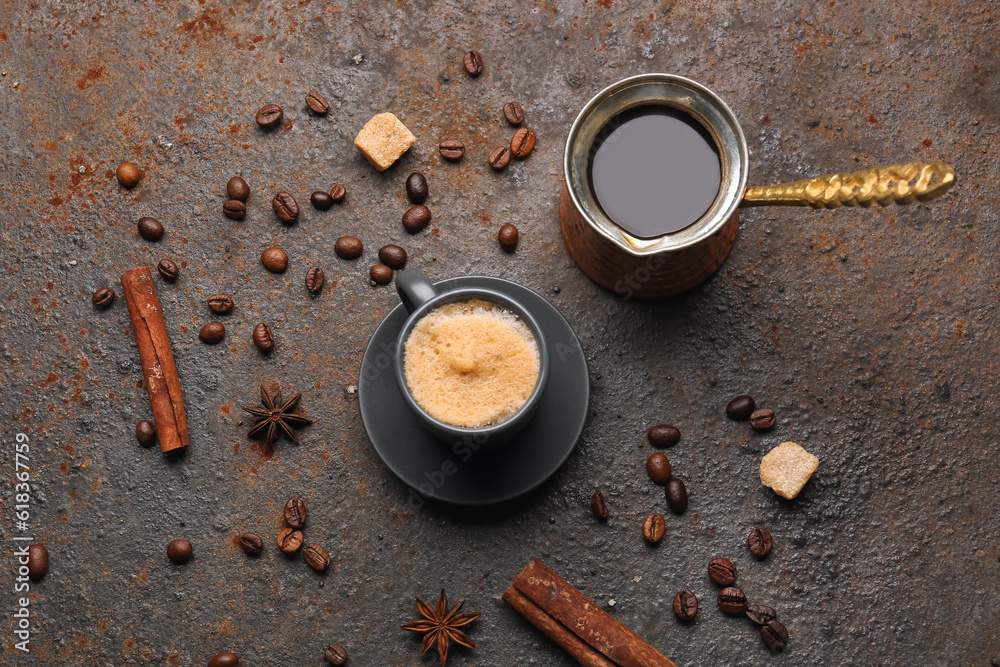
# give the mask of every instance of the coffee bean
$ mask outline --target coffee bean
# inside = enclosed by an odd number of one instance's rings
[[[125,162],[119,165],[116,170],[116,177],[121,186],[128,189],[135,187],[138,183],[141,177],[139,170],[133,163]]]
[[[431,220],[431,212],[425,205],[415,205],[408,210],[403,214],[402,221],[405,230],[411,234],[416,234],[425,228]]]
[[[321,267],[317,266],[312,266],[307,272],[305,276],[305,287],[313,295],[319,294],[323,289],[325,282],[325,274]]]
[[[229,313],[234,307],[234,301],[229,295],[223,294],[218,294],[208,297],[207,302],[210,309],[215,312],[221,314]]]
[[[185,539],[175,539],[168,544],[167,549],[168,558],[174,563],[179,564],[187,562],[191,557],[193,552],[191,543]]]
[[[660,424],[650,428],[647,435],[650,444],[656,447],[670,447],[676,445],[679,441],[681,436],[680,432],[676,427],[666,424]]]
[[[302,546],[303,538],[303,534],[299,531],[289,527],[285,527],[279,532],[276,540],[278,548],[285,554],[293,554],[299,550]]]
[[[247,182],[242,178],[237,176],[231,178],[227,184],[227,194],[230,199],[246,202],[250,194],[250,191]]]
[[[771,429],[776,424],[776,419],[774,411],[770,409],[760,409],[753,412],[750,417],[750,424],[754,429],[762,431]]]
[[[646,466],[646,470],[651,480],[656,484],[661,485],[665,485],[671,477],[671,466],[667,457],[661,452],[655,452],[647,458]]]
[[[447,139],[440,142],[439,147],[439,151],[442,156],[449,160],[457,160],[461,159],[465,151],[465,146],[463,142],[457,139]]]
[[[324,572],[329,566],[331,561],[327,552],[322,546],[315,544],[310,544],[305,546],[303,553],[303,558],[310,567],[319,572]]]
[[[760,627],[760,635],[762,640],[769,650],[773,652],[781,652],[785,647],[789,639],[788,631],[782,623],[776,620],[771,620]]]
[[[726,587],[719,591],[717,599],[717,604],[722,611],[728,614],[741,614],[747,609],[747,597],[741,589],[733,587]]]
[[[506,252],[511,253],[515,251],[519,242],[519,231],[515,225],[508,223],[501,226],[498,232],[498,241],[502,249]]]
[[[322,191],[315,191],[310,196],[310,201],[314,208],[323,211],[330,209],[333,205],[334,201],[329,193]]]
[[[395,270],[400,270],[404,268],[407,260],[407,253],[402,247],[393,244],[389,244],[382,247],[378,252],[378,256],[381,262],[386,265]]]
[[[297,497],[288,500],[285,504],[283,514],[285,522],[289,527],[300,529],[305,525],[307,514],[306,506],[303,500]]]
[[[744,421],[750,418],[755,409],[755,401],[750,395],[741,395],[731,400],[726,408],[726,413],[729,418],[738,421]]]
[[[332,200],[336,203],[342,202],[345,199],[347,191],[345,186],[337,184],[331,187],[330,196]]]
[[[227,651],[218,654],[211,659],[208,663],[208,667],[237,667],[240,663],[238,656],[232,652]]]
[[[288,256],[280,247],[271,247],[266,249],[262,252],[261,259],[262,264],[270,271],[276,273],[282,273],[287,270],[288,262]]]
[[[419,172],[413,172],[408,177],[406,181],[406,192],[408,197],[413,204],[421,204],[425,202],[429,194],[427,181],[423,174]]]
[[[254,556],[258,555],[262,552],[263,546],[263,539],[256,533],[246,532],[239,537],[239,544],[242,550],[249,555]]]
[[[752,622],[759,626],[764,625],[773,620],[777,620],[777,615],[774,609],[768,606],[759,604],[754,604],[748,606],[745,612],[746,617]]]
[[[226,331],[224,325],[219,322],[209,322],[203,326],[199,333],[199,337],[204,343],[212,345],[219,343],[224,339]]]
[[[682,590],[676,594],[672,604],[673,611],[677,619],[682,622],[689,622],[695,618],[698,610],[698,601],[696,595],[692,592],[688,590]]]
[[[651,513],[645,518],[642,530],[644,539],[651,544],[655,544],[661,541],[664,535],[665,529],[665,521],[662,515],[655,513]]]
[[[156,442],[156,433],[154,425],[149,420],[142,420],[136,425],[135,434],[137,441],[144,447],[150,447]]]
[[[665,496],[667,504],[674,513],[679,515],[684,513],[688,505],[688,497],[686,488],[683,482],[675,477],[671,477],[667,482],[665,489]]]
[[[481,54],[473,49],[464,54],[463,63],[466,70],[470,75],[477,76],[482,72],[483,66],[483,60]]]
[[[322,115],[327,113],[329,110],[329,104],[325,98],[317,92],[311,91],[306,96],[305,100],[307,105],[314,113]]]
[[[591,508],[596,517],[600,519],[607,519],[609,515],[607,506],[602,493],[599,489],[593,495],[591,499]]]
[[[296,200],[287,192],[281,191],[276,194],[272,200],[272,208],[279,219],[286,223],[293,223],[298,219],[300,210]]]
[[[169,259],[162,259],[157,265],[157,270],[163,279],[169,282],[175,282],[179,274],[179,269],[176,263]]]
[[[240,200],[232,199],[225,202],[223,206],[223,215],[229,219],[239,221],[244,219],[246,214],[246,204]]]
[[[112,305],[116,297],[115,291],[107,287],[103,287],[95,291],[92,296],[92,304],[99,309],[106,309]]]
[[[359,238],[352,236],[341,236],[335,243],[335,253],[340,257],[344,259],[355,259],[361,255],[363,251],[363,244]]]
[[[389,266],[382,264],[375,264],[370,269],[370,277],[373,282],[380,285],[385,285],[391,283],[393,276],[393,271]]]
[[[344,665],[349,661],[349,657],[344,647],[338,644],[331,644],[325,649],[324,656],[325,660],[329,663],[336,666]]]
[[[500,146],[493,150],[488,157],[488,163],[494,170],[499,171],[503,170],[509,163],[511,156],[510,150],[505,146]]]
[[[716,558],[711,561],[708,566],[708,573],[711,579],[721,586],[729,586],[734,583],[737,577],[737,570],[734,564],[729,560],[722,558]]]
[[[750,550],[753,555],[759,558],[763,558],[769,554],[773,546],[773,540],[769,530],[759,527],[752,530],[748,537],[748,545]]]
[[[275,345],[274,339],[271,331],[269,327],[266,323],[259,323],[254,328],[252,334],[252,340],[255,346],[262,352],[268,353],[274,349]]]
[[[532,151],[535,145],[536,139],[536,134],[532,129],[526,128],[520,128],[514,135],[511,140],[510,149],[514,156],[520,159],[526,158]]]
[[[47,548],[41,544],[33,544],[28,547],[27,554],[28,561],[27,565],[28,569],[28,574],[31,579],[36,581],[42,579],[49,569],[49,558]]]
[[[137,226],[139,235],[145,240],[154,242],[160,240],[164,233],[164,226],[157,220],[150,217],[141,217]]]
[[[271,128],[279,124],[283,118],[283,111],[280,106],[273,104],[267,104],[260,108],[255,117],[256,123],[263,128]]]
[[[516,126],[521,124],[524,120],[524,115],[522,106],[516,102],[508,102],[503,107],[503,112],[506,119],[510,124]]]

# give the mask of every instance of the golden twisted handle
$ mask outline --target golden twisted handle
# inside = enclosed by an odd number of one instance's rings
[[[740,206],[810,206],[814,208],[836,208],[842,206],[884,206],[891,203],[908,204],[917,201],[923,202],[941,196],[955,184],[956,176],[953,169],[941,162],[929,163],[916,161],[901,165],[895,165],[841,173],[781,184],[761,186],[747,186]]]

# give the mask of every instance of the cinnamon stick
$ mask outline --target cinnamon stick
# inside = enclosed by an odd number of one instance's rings
[[[148,266],[129,270],[120,277],[140,355],[147,392],[149,397],[161,452],[167,452],[190,445],[179,378],[173,357],[161,306],[157,296],[151,272]]]
[[[664,656],[639,636],[615,619],[537,559],[531,559],[502,597],[530,622],[552,639],[586,667],[677,667],[674,663]]]

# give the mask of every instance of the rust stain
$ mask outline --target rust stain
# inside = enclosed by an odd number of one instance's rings
[[[100,66],[96,66],[87,70],[85,74],[77,80],[76,86],[80,91],[85,90],[102,78],[105,74],[104,68]]]

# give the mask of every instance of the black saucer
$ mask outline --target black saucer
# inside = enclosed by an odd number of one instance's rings
[[[485,505],[508,501],[535,489],[555,473],[567,459],[579,440],[586,419],[589,402],[589,379],[586,361],[579,340],[566,320],[549,302],[529,289],[503,279],[480,276],[465,276],[435,283],[442,288],[471,286],[495,289],[520,301],[537,319],[546,336],[550,351],[551,374],[536,415],[516,438],[496,451],[474,451],[475,443],[446,444],[431,435],[407,406],[399,390],[393,366],[396,337],[409,314],[401,304],[391,311],[374,332],[363,357],[358,387],[362,420],[376,451],[391,470],[412,488],[410,504],[418,508],[426,497],[462,505]]]

